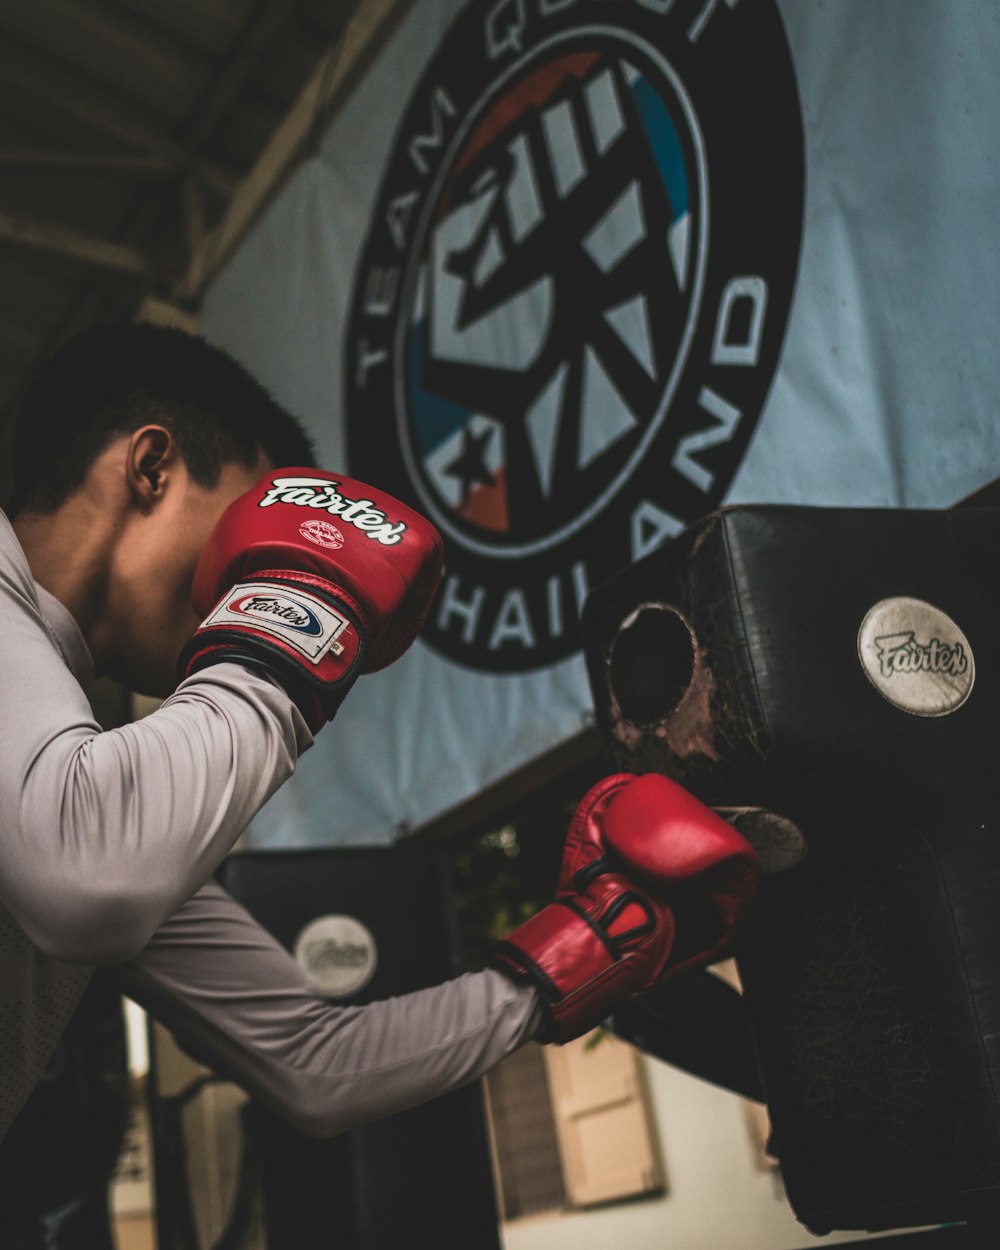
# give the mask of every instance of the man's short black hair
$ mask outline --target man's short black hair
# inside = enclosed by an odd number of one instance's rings
[[[200,337],[177,329],[138,323],[97,325],[62,344],[37,372],[21,403],[14,434],[12,515],[25,510],[51,514],[83,482],[91,465],[114,438],[155,422],[170,430],[193,480],[208,489],[217,484],[223,464],[236,462],[252,468],[262,450],[276,466],[314,465],[315,449],[301,425],[229,354]]]

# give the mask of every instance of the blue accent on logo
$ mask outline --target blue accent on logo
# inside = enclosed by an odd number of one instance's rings
[[[425,458],[465,426],[472,416],[472,412],[424,389],[422,385],[423,364],[425,356],[424,343],[427,327],[426,317],[411,324],[407,338],[407,368],[410,405],[418,449]]]
[[[673,221],[677,220],[689,211],[689,197],[688,182],[683,153],[675,125],[662,99],[646,78],[639,77],[632,83],[630,88],[640,119],[673,210]]]
[[[310,636],[320,636],[323,631],[323,627],[317,617],[310,611],[303,607],[302,610],[307,613],[308,619],[305,623],[298,625],[289,623],[289,627]]]

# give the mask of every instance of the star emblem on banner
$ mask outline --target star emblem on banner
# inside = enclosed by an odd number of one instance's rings
[[[491,485],[493,477],[486,465],[486,453],[495,429],[490,427],[476,435],[468,425],[464,432],[461,451],[458,457],[442,469],[447,476],[460,480],[461,486],[463,507],[467,504],[473,488],[477,485]]]

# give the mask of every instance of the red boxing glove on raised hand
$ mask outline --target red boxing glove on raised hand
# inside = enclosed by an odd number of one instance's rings
[[[199,561],[192,586],[192,602],[206,619],[183,651],[179,663],[181,677],[221,660],[235,660],[267,669],[285,685],[314,730],[331,718],[358,674],[383,668],[399,657],[417,636],[440,580],[443,555],[441,537],[430,522],[385,492],[344,476],[308,468],[288,468],[271,471],[226,510],[213,531]]]

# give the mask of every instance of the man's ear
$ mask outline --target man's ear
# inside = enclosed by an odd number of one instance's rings
[[[163,426],[152,424],[139,428],[130,436],[126,456],[126,478],[129,490],[136,502],[145,509],[154,505],[162,498],[167,486],[171,470],[175,467],[177,455],[176,443],[170,431]]]

